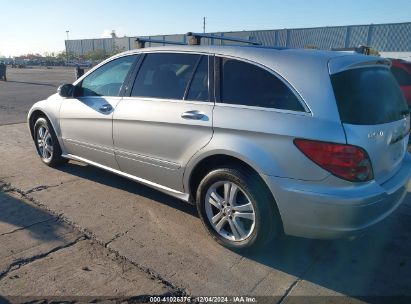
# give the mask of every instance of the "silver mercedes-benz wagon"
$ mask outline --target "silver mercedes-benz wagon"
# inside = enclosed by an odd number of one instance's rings
[[[33,105],[28,115],[30,131],[41,160],[49,166],[56,166],[70,159],[81,161],[131,179],[183,200],[197,205],[199,215],[208,231],[217,242],[231,249],[242,250],[259,248],[280,234],[317,238],[333,238],[354,235],[388,216],[401,204],[407,192],[407,185],[411,175],[411,155],[406,151],[410,129],[410,113],[400,89],[390,70],[390,61],[377,57],[328,51],[293,49],[278,49],[255,46],[170,46],[144,48],[119,54],[101,63],[72,84],[62,85],[56,94]]]

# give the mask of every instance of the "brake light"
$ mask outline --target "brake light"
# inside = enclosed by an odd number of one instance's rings
[[[308,158],[324,169],[336,176],[343,179],[354,182],[363,182],[373,179],[373,174],[371,162],[367,153],[364,149],[355,146],[343,144],[339,144],[303,139],[295,139],[294,143],[301,152],[305,154]]]

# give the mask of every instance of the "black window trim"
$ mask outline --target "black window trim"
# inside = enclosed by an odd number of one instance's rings
[[[211,55],[208,55],[209,62],[208,60],[209,66],[208,64],[209,70],[208,86],[209,88],[209,95],[210,103],[211,101],[214,105],[216,102],[215,82],[215,63],[216,57],[214,54],[210,54]]]
[[[134,85],[135,78],[137,77],[137,73],[138,73],[144,60],[146,56],[146,53],[138,53],[140,56],[128,78],[127,81],[126,89],[124,93],[124,97],[131,97],[131,93]]]
[[[127,93],[129,89],[129,85],[130,79],[131,79],[134,72],[134,71],[139,64],[141,64],[142,60],[143,54],[139,53],[135,53],[133,54],[138,56],[132,66],[124,82],[120,93],[122,97],[126,96]]]
[[[189,82],[186,88],[186,91],[183,98],[183,101],[188,102],[214,103],[215,103],[214,92],[214,59],[214,55],[210,54],[199,54],[201,55],[198,62],[197,63],[194,70]],[[208,70],[208,81],[207,85],[208,95],[208,101],[195,100],[187,99],[191,86],[193,80],[196,73],[201,62],[201,60],[205,57],[206,57]]]
[[[212,63],[214,60],[214,54],[199,52],[185,52],[183,51],[162,50],[158,51],[152,51],[137,53],[133,53],[141,55],[128,79],[126,90],[123,97],[136,98],[141,98],[153,100],[167,100],[171,102],[181,102],[193,104],[211,104],[215,105],[214,89],[214,85],[211,85],[211,79],[214,79],[214,66]],[[194,71],[191,76],[186,89],[190,86],[196,70],[199,63],[200,63],[202,56],[207,56],[209,64],[208,74],[209,84],[208,88],[209,92],[209,101],[201,101],[182,99],[173,99],[167,98],[149,97],[131,96],[132,91],[136,77],[140,70],[146,56],[150,54],[162,54],[179,54],[198,55],[200,56],[198,61],[194,67]],[[186,93],[185,91],[183,98],[184,98]]]
[[[305,101],[294,87],[278,73],[268,67],[257,62],[233,56],[223,55],[216,54],[214,67],[215,71],[215,87],[216,105],[220,106],[240,108],[253,109],[274,112],[286,113],[295,114],[308,115],[312,116],[312,112]],[[221,82],[222,78],[221,63],[222,59],[229,59],[241,61],[258,67],[263,69],[271,74],[285,84],[297,98],[304,110],[304,111],[289,110],[283,109],[262,107],[258,106],[252,106],[237,104],[231,104],[225,103],[221,101]]]
[[[188,93],[191,87],[191,85],[200,63],[203,57],[204,56],[200,55],[194,67],[192,72],[185,89],[182,100],[186,100],[187,98]]]

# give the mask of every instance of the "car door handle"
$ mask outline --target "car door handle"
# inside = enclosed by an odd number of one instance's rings
[[[104,112],[110,112],[113,108],[110,104],[106,104],[102,106],[99,108],[99,111]]]
[[[203,113],[199,111],[195,110],[191,111],[188,111],[181,114],[181,117],[185,119],[195,120],[199,120],[203,119],[206,115]]]

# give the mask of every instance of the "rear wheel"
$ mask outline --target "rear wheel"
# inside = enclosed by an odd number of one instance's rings
[[[43,162],[50,167],[54,167],[66,162],[68,161],[65,159],[61,156],[62,152],[57,138],[53,129],[48,121],[45,118],[41,117],[37,119],[34,125],[34,139],[37,152]]]
[[[216,169],[207,174],[200,183],[197,193],[197,208],[204,225],[213,238],[219,243],[232,250],[247,251],[259,249],[268,243],[276,236],[280,235],[282,231],[281,219],[278,212],[273,198],[266,186],[259,176],[253,172],[239,168],[231,167]]]

